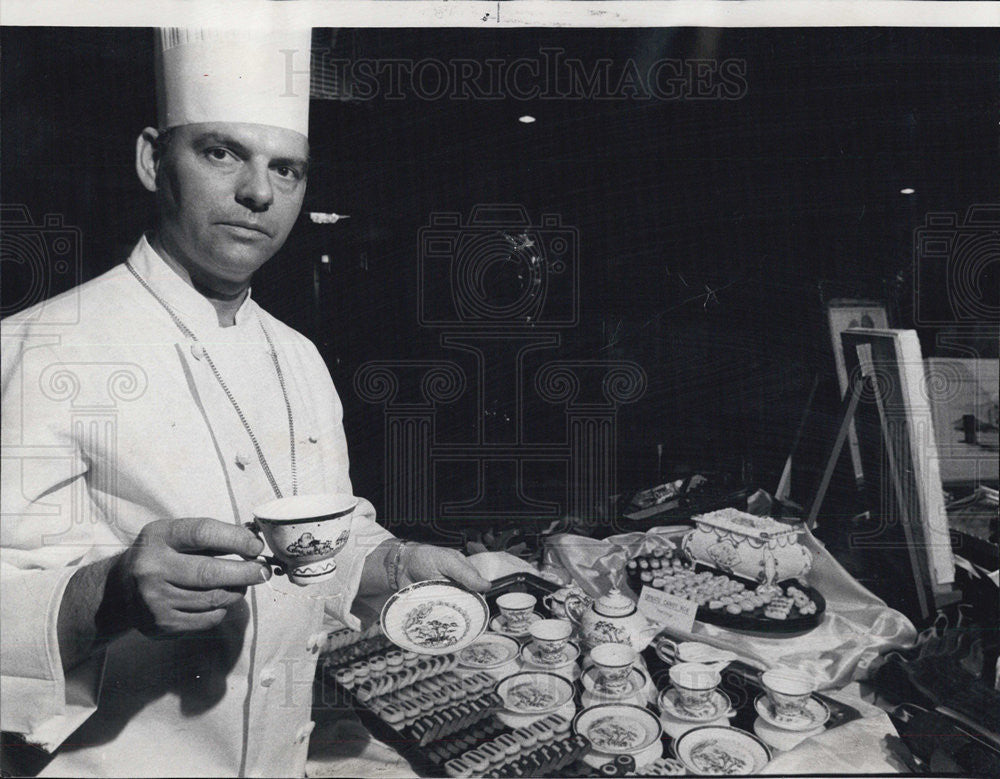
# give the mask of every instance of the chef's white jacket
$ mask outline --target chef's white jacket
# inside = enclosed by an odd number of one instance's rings
[[[253,507],[274,498],[246,432],[203,354],[123,265],[94,280],[2,322],[2,520],[0,524],[0,666],[0,726],[55,754],[42,775],[105,776],[164,775],[302,775],[307,752],[314,671],[321,642],[324,610],[355,630],[361,625],[351,612],[365,556],[390,534],[374,523],[374,509],[364,500],[332,581],[300,588],[279,576],[252,588],[216,630],[156,641],[132,630],[87,663],[63,675],[55,625],[66,582],[80,566],[123,551],[146,523],[156,519],[206,516],[235,524],[251,520]],[[249,296],[237,313],[235,327],[220,328],[213,306],[171,270],[143,238],[131,254],[130,263],[191,329],[211,355],[257,437],[282,491],[291,493],[289,433],[284,399],[259,321],[269,330],[280,360],[294,420],[300,494],[351,491],[341,404],[325,365],[311,341],[264,313]]]

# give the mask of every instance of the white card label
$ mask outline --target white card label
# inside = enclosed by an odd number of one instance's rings
[[[652,622],[662,628],[671,627],[690,633],[692,629],[698,607],[697,603],[662,591],[648,586],[643,585],[637,605],[638,610],[642,613]]]

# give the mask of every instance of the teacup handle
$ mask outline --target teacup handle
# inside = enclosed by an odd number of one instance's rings
[[[588,604],[586,598],[577,593],[572,592],[566,595],[565,604],[566,615],[570,620],[578,625],[582,625],[582,616]]]
[[[261,554],[254,559],[267,565],[271,568],[274,575],[285,575],[285,570],[284,563],[276,557],[271,555]],[[266,542],[263,538],[260,528],[255,519],[248,522],[243,523],[244,527],[263,541],[266,548]]]

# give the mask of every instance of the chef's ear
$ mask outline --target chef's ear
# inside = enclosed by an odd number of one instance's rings
[[[136,147],[136,171],[141,183],[149,191],[154,193],[157,189],[157,173],[163,150],[163,142],[160,131],[152,127],[146,127],[138,137]]]

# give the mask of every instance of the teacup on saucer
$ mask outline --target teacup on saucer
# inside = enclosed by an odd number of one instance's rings
[[[726,693],[718,689],[714,690],[704,705],[691,709],[685,706],[678,691],[672,687],[659,694],[657,702],[662,713],[685,722],[708,722],[734,714],[731,701]]]
[[[529,635],[528,630],[533,623],[544,618],[535,611],[527,620],[527,624],[523,629],[519,626],[515,629],[508,625],[507,621],[503,615],[495,617],[491,620],[489,627],[494,632],[514,637],[520,638]]]
[[[541,653],[534,642],[527,643],[520,649],[520,657],[525,664],[541,668],[559,668],[575,661],[579,658],[581,651],[579,645],[570,640],[557,655],[553,656]]]
[[[591,665],[583,674],[581,678],[584,690],[606,699],[625,699],[637,694],[645,688],[648,678],[644,671],[636,667],[632,667],[624,685],[619,687],[613,685],[609,687],[599,668]]]

